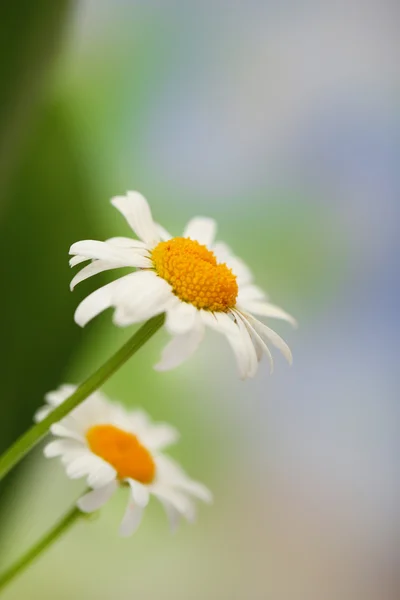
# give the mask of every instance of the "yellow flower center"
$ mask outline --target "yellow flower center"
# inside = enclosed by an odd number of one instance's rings
[[[155,464],[151,455],[145,447],[141,445],[136,436],[128,432],[124,431],[113,425],[106,424],[91,427],[86,433],[86,439],[91,451],[114,467],[117,472],[119,479],[130,478],[145,484],[151,483],[155,475]]]
[[[172,287],[174,292],[182,301],[190,303],[199,309],[227,312],[231,308],[235,306],[238,293],[238,287],[236,277],[225,263],[218,263],[214,253],[198,242],[187,238],[178,237],[167,241],[159,243],[152,252],[152,260],[157,274],[168,282]]]

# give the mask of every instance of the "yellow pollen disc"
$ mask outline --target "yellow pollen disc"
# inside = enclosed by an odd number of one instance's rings
[[[238,287],[236,277],[225,263],[218,263],[214,253],[198,242],[190,239],[177,237],[157,245],[152,252],[152,260],[157,274],[168,282],[172,287],[174,292],[182,301],[190,303],[199,309],[227,312],[231,308],[235,306],[238,293]]]
[[[100,457],[111,465],[116,469],[119,479],[130,478],[145,484],[151,483],[155,475],[155,464],[152,457],[146,448],[140,444],[136,436],[128,432],[122,430],[112,425],[97,425],[90,428],[86,433],[86,439],[90,449],[93,453]]]

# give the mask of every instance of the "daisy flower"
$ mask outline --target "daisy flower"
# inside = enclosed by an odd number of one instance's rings
[[[129,488],[129,500],[120,528],[120,535],[130,536],[138,526],[151,495],[155,496],[163,505],[172,528],[176,527],[181,517],[193,522],[195,515],[195,508],[192,497],[211,503],[211,492],[202,484],[190,479],[178,464],[162,452],[166,447],[177,441],[178,433],[173,427],[163,423],[153,424],[146,413],[140,410],[127,411],[122,405],[110,401],[101,392],[95,392],[82,404],[57,423],[52,425],[51,432],[56,439],[46,445],[43,452],[47,458],[59,457],[65,467],[67,476],[73,479],[85,477],[91,490],[80,498],[78,505],[81,511],[88,513],[98,510],[108,501],[120,486]],[[70,396],[77,388],[72,385],[62,385],[60,388],[47,394],[45,405],[36,412],[35,420],[40,421]]]
[[[137,192],[128,192],[126,196],[116,197],[110,201],[122,214],[138,238],[114,237],[104,242],[92,240],[80,241],[72,245],[70,265],[74,266],[90,260],[72,279],[71,287],[100,272],[121,267],[131,267],[134,271],[98,289],[83,300],[75,311],[75,320],[81,327],[110,306],[114,308],[113,321],[117,326],[126,326],[146,320],[160,313],[166,313],[165,327],[173,337],[165,348],[156,369],[162,371],[171,369],[179,365],[194,353],[204,336],[205,328],[209,327],[225,335],[234,352],[241,378],[254,376],[262,355],[266,354],[270,361],[272,372],[273,360],[267,343],[276,346],[291,364],[292,358],[290,349],[281,337],[255,316],[283,319],[295,325],[294,319],[279,307],[268,302],[265,293],[255,285],[249,268],[223,243],[215,241],[216,223],[211,218],[196,217],[189,221],[181,237],[173,237],[153,220],[150,208],[145,198]]]

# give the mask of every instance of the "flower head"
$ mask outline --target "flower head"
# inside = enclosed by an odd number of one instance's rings
[[[140,523],[144,509],[152,494],[161,502],[174,529],[182,516],[191,522],[195,516],[195,507],[191,497],[210,502],[212,498],[210,491],[202,484],[190,479],[178,464],[164,454],[163,450],[178,439],[177,431],[168,424],[153,424],[145,412],[139,410],[127,411],[122,405],[111,402],[100,392],[96,392],[67,416],[50,428],[55,439],[46,445],[44,451],[46,457],[60,457],[68,476],[72,479],[85,477],[91,490],[78,500],[78,507],[84,512],[90,513],[102,507],[120,486],[129,487],[129,501],[120,528],[121,536],[130,536]],[[75,386],[64,385],[46,395],[46,405],[37,411],[34,419],[39,422],[76,390]]]
[[[129,192],[126,196],[113,198],[111,202],[123,215],[139,239],[116,237],[103,242],[91,240],[80,241],[72,245],[69,253],[74,255],[70,262],[71,267],[91,260],[72,280],[71,287],[100,272],[121,267],[132,267],[134,271],[100,288],[85,298],[75,311],[75,320],[81,327],[107,308],[114,307],[114,323],[120,327],[143,321],[161,313],[166,312],[166,328],[173,338],[163,351],[160,363],[155,367],[159,370],[167,370],[178,366],[196,350],[203,338],[206,326],[223,333],[233,349],[242,379],[254,376],[263,353],[269,357],[272,371],[273,361],[267,343],[277,346],[291,364],[292,358],[290,349],[278,334],[257,319],[254,315],[285,320],[295,325],[294,319],[280,308],[268,302],[265,293],[254,284],[250,270],[224,243],[215,242],[216,224],[213,219],[197,217],[189,222],[181,237],[173,237],[154,221],[147,200],[138,192]]]

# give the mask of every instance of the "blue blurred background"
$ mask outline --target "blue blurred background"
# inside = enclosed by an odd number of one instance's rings
[[[196,213],[217,218],[220,237],[252,266],[258,283],[301,324],[295,332],[279,322],[276,327],[294,350],[294,366],[290,369],[278,355],[272,378],[264,362],[254,380],[240,383],[227,343],[210,332],[197,355],[177,370],[163,375],[152,370],[165,340],[161,333],[105,385],[105,392],[131,406],[142,406],[157,420],[168,420],[179,428],[183,439],[173,452],[190,474],[214,489],[215,505],[200,508],[198,523],[170,535],[160,507],[151,506],[136,536],[124,541],[116,536],[125,501],[123,491],[93,523],[80,524],[4,592],[4,599],[140,599],[213,600],[388,600],[398,598],[399,481],[395,455],[398,445],[399,236],[398,119],[398,6],[390,0],[319,2],[224,1],[53,0],[21,1],[0,7],[1,72],[0,135],[1,364],[0,443],[2,450],[27,428],[46,391],[65,381],[78,383],[115,350],[133,331],[115,330],[107,313],[82,331],[71,320],[80,298],[108,279],[100,277],[69,293],[68,247],[76,240],[130,234],[108,199],[136,188],[149,199],[156,219],[175,235]],[[66,479],[59,464],[43,460],[39,448],[0,489],[0,566],[4,567],[60,516],[85,486]]]

